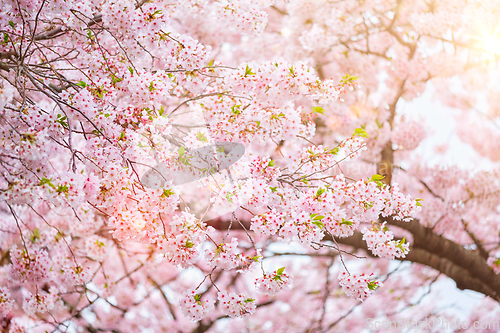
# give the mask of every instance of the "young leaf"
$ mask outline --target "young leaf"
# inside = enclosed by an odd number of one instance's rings
[[[346,219],[342,218],[342,222],[339,224],[343,225],[347,225],[352,226],[353,224],[354,223],[348,220],[344,220]]]
[[[315,197],[318,198],[323,194],[326,190],[322,188],[319,188],[316,193]]]
[[[276,275],[280,276],[281,275],[282,275],[285,269],[285,267],[283,267],[279,268],[276,272]]]
[[[197,139],[200,141],[204,142],[208,142],[208,140],[204,133],[203,133],[199,131],[197,133]]]
[[[168,197],[174,194],[175,193],[171,190],[173,189],[165,189],[164,188],[163,193],[160,197]]]
[[[360,128],[356,128],[355,131],[354,135],[356,136],[356,135],[361,137],[368,138],[370,137],[364,129]]]
[[[244,76],[246,77],[248,75],[255,75],[254,71],[253,73],[252,70],[248,67],[250,66],[246,65],[245,72]]]
[[[376,281],[369,281],[367,285],[368,288],[373,291],[377,289],[378,289],[379,285],[380,284]]]
[[[333,155],[337,155],[339,153],[340,149],[339,147],[336,147],[332,149],[328,152]]]
[[[324,114],[324,110],[325,111],[323,107],[315,106],[313,106],[313,112],[317,113]]]
[[[325,227],[323,223],[324,222],[318,221],[313,220],[311,223],[315,224],[317,226],[321,229],[323,230]]]
[[[385,179],[385,177],[378,174],[374,174],[370,179],[370,181],[379,181],[383,179],[384,177]]]

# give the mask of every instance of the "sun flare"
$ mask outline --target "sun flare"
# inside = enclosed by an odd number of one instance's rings
[[[487,35],[487,36],[480,38],[481,44],[480,46],[482,50],[490,54],[495,55],[499,55],[500,53],[500,36],[498,35]]]

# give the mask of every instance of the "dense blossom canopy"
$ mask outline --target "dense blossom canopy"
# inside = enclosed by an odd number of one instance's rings
[[[495,65],[500,55],[500,2],[493,0],[135,0],[1,0],[0,21],[0,323],[4,332],[359,332],[367,327],[367,319],[419,321],[423,318],[458,319],[468,325],[498,318],[500,295],[500,172],[498,72]],[[435,104],[454,108],[456,137],[474,148],[475,158],[490,161],[488,170],[471,171],[456,165],[441,166],[429,163],[418,148],[433,134],[422,117],[403,111],[400,106],[425,92],[435,92]],[[459,289],[471,289],[485,296],[474,310],[459,317],[434,303],[440,296],[430,285],[451,278]],[[435,150],[444,154],[447,148],[439,145]]]

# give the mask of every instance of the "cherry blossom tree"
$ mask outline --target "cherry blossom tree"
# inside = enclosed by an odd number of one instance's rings
[[[0,13],[0,211],[0,321],[4,332],[318,332],[401,331],[396,327],[375,327],[372,320],[451,322],[459,317],[434,303],[442,296],[432,287],[437,281],[452,280],[459,289],[474,290],[485,297],[461,322],[463,327],[498,318],[500,295],[500,253],[499,110],[497,61],[500,54],[500,4],[493,0],[222,0],[151,1],[113,0],[91,1],[3,0]],[[455,134],[493,167],[472,172],[456,165],[434,166],[420,155],[418,148],[431,134],[423,118],[401,112],[401,104],[417,99],[425,91],[434,91],[435,103],[455,109]]]

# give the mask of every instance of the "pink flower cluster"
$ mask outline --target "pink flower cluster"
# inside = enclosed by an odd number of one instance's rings
[[[272,211],[267,211],[261,214],[253,216],[252,221],[250,229],[260,234],[267,235],[274,235],[278,232],[279,228],[283,225],[285,221],[284,219],[286,215],[284,212],[277,212],[274,210],[270,210]]]
[[[236,238],[232,238],[231,242],[218,245],[215,249],[207,250],[205,256],[208,264],[213,267],[218,267],[222,269],[229,270],[242,265],[243,264],[242,257],[237,248],[238,242]]]
[[[51,261],[46,250],[42,249],[30,249],[28,251],[19,249],[14,244],[10,251],[12,264],[10,267],[11,269],[11,275],[13,279],[23,282],[29,281],[32,282],[41,283],[49,280],[51,273]]]
[[[200,295],[195,292],[197,291],[190,289],[185,292],[179,302],[180,308],[183,314],[189,318],[194,321],[198,321],[204,318],[214,311],[215,307],[214,304],[214,300],[206,299],[202,301]]]
[[[264,274],[264,276],[256,279],[255,284],[257,290],[263,294],[270,295],[274,295],[285,288],[289,288],[291,283],[291,279],[288,275],[284,273],[284,267],[270,274]]]
[[[496,274],[500,274],[500,258],[495,256],[496,257],[490,256],[487,260],[487,264],[493,269]]]
[[[407,150],[411,150],[415,149],[426,136],[426,131],[422,124],[418,122],[414,121],[406,121],[399,126],[393,131],[391,135],[392,143],[396,144]]]
[[[370,229],[364,228],[360,231],[363,233],[363,240],[365,240],[369,249],[371,250],[373,254],[380,257],[389,259],[400,258],[404,258],[409,251],[409,243],[405,243],[404,239],[399,241],[393,240],[393,232],[386,230],[385,223],[381,227],[375,226]]]
[[[14,305],[14,300],[11,299],[11,295],[9,289],[6,287],[0,287],[0,315],[5,316],[13,309]]]
[[[256,309],[255,299],[250,298],[241,294],[231,293],[227,293],[227,291],[222,291],[218,293],[218,299],[220,303],[220,307],[223,313],[231,317],[242,317],[253,314]]]
[[[351,275],[346,272],[343,272],[338,275],[339,283],[343,290],[349,297],[363,301],[371,294],[377,289],[382,286],[382,283],[374,280],[370,279],[373,273],[368,276],[364,273],[357,275]]]
[[[56,304],[58,297],[58,289],[54,286],[50,288],[49,293],[41,292],[34,295],[30,293],[24,300],[23,306],[23,310],[29,315],[34,316],[38,313],[44,313],[52,310]]]

